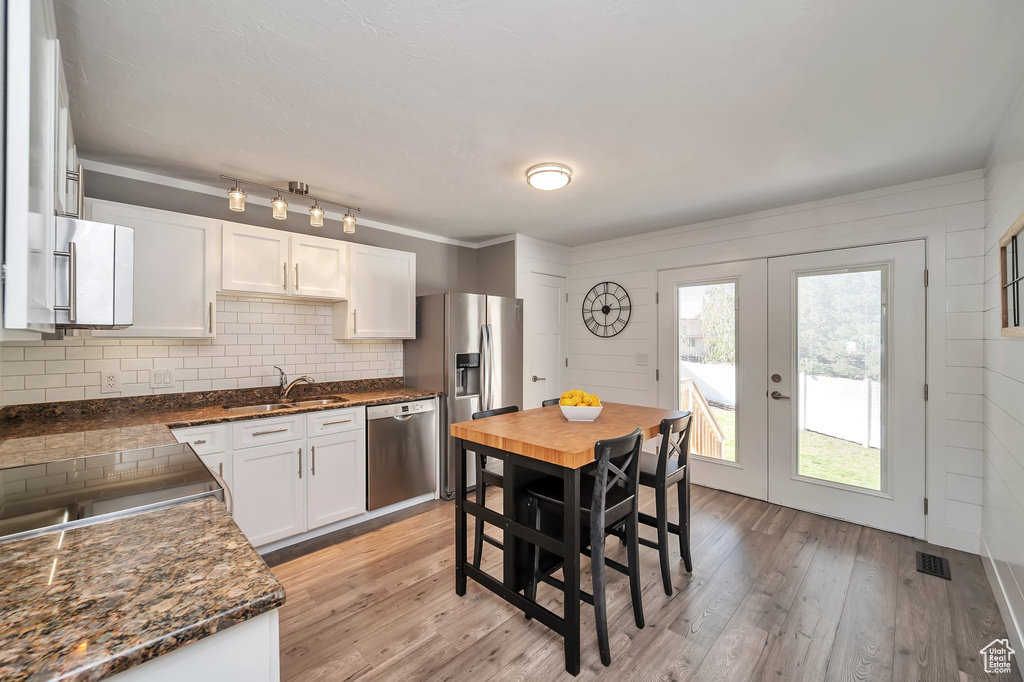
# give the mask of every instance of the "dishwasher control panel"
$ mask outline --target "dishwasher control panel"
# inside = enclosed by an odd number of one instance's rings
[[[418,413],[436,411],[435,401],[431,399],[386,405],[372,406],[367,408],[367,419],[376,419],[414,414]]]

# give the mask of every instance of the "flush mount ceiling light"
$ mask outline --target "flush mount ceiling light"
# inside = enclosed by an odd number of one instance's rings
[[[562,164],[548,162],[535,165],[526,170],[526,178],[529,185],[537,189],[548,191],[560,189],[566,186],[571,181],[572,169]]]
[[[288,204],[283,195],[287,192],[294,196],[305,197],[312,202],[309,209],[311,227],[324,227],[325,210],[319,204],[324,203],[344,208],[345,212],[342,219],[343,231],[350,234],[355,232],[356,219],[352,212],[362,210],[359,208],[309,195],[309,187],[306,183],[298,181],[292,181],[288,183],[287,190],[274,186],[238,178],[232,176],[220,175],[222,179],[231,181],[233,185],[228,192],[230,210],[238,212],[245,212],[245,206],[246,192],[242,189],[241,184],[253,186],[273,191],[275,195],[271,201],[273,219],[282,220],[287,219]]]

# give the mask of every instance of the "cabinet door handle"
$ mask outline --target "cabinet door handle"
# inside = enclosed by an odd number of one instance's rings
[[[224,473],[223,470],[223,462],[220,462],[218,465],[219,474],[222,478]]]
[[[254,437],[267,435],[277,433],[287,432],[289,428],[285,427],[278,428],[264,431],[254,432],[253,435]]]
[[[287,290],[288,286],[288,277],[287,262],[283,262],[283,289]]]
[[[312,460],[311,465],[311,473],[314,477],[315,475],[315,446],[311,446],[311,456]]]
[[[297,262],[294,266],[294,286],[297,291],[299,288],[299,265]]]
[[[69,323],[74,324],[77,320],[77,246],[75,242],[69,242],[69,246],[68,251],[54,251],[54,256],[65,257],[69,258],[68,275],[68,306],[52,306],[55,311],[67,311]]]
[[[300,480],[302,477],[302,448],[298,448],[298,476]]]
[[[205,439],[196,439],[193,443],[197,445],[201,445],[206,443],[208,441]]]
[[[357,312],[354,308],[353,313],[353,333],[357,333]]]
[[[208,332],[212,334],[214,331],[213,323],[214,307],[214,303],[211,301],[209,304],[209,315]]]
[[[81,219],[84,218],[84,170],[82,164],[77,164],[76,170],[65,170],[65,194],[68,182],[75,182],[77,186],[76,212],[62,212],[58,213],[59,216],[64,217]]]
[[[347,418],[345,419],[341,419],[324,422],[322,426],[336,425],[334,424],[348,423],[352,422],[352,418]]]

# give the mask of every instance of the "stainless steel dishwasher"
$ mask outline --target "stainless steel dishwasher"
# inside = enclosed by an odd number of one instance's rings
[[[367,407],[367,498],[368,510],[373,510],[436,491],[438,432],[437,414],[435,399]]]

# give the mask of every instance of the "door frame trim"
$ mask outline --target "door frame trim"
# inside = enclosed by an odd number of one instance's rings
[[[812,239],[799,233],[800,242],[787,233],[760,236],[747,240],[729,240],[698,245],[690,250],[694,255],[692,259],[680,259],[670,264],[657,263],[652,269],[656,281],[661,272],[680,268],[801,254],[855,247],[882,245],[921,239],[925,240],[925,265],[929,272],[929,288],[944,292],[946,285],[946,221],[929,220],[928,210],[923,217],[913,216],[917,211],[824,225]],[[945,441],[946,403],[946,316],[944,295],[931,295],[926,291],[925,375],[930,388],[929,399],[926,403],[925,430],[925,488],[930,507],[924,521],[926,541],[946,547],[946,462]],[[652,381],[653,394],[660,396],[657,384]],[[866,226],[870,228],[862,232],[855,231]],[[657,348],[657,358],[661,357],[661,349]]]

